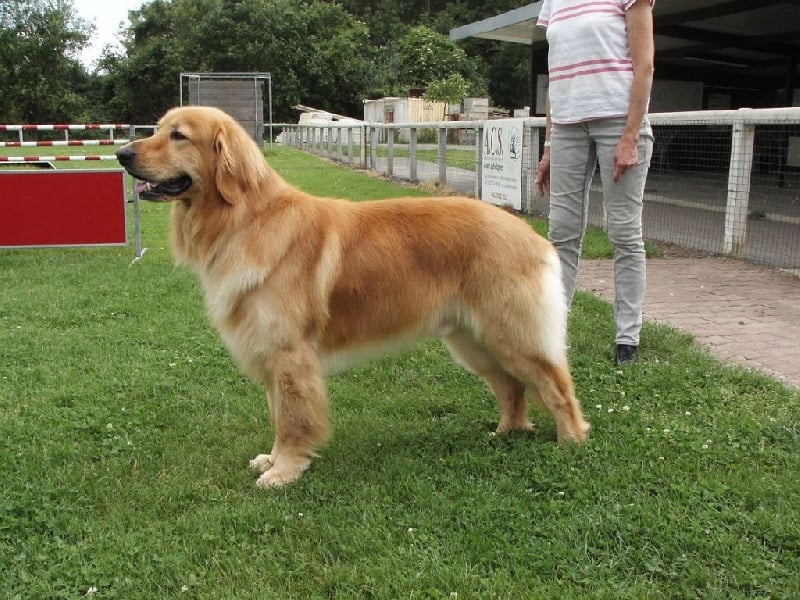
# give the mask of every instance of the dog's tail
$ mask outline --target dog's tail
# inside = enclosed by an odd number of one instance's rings
[[[562,268],[557,254],[554,250],[544,255],[541,272],[538,282],[539,288],[536,295],[538,305],[538,316],[539,344],[541,348],[543,357],[556,365],[565,366],[566,354],[568,343],[567,321],[568,317],[568,306],[562,276]]]

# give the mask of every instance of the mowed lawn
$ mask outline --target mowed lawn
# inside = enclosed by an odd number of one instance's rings
[[[571,360],[577,390],[594,431],[585,447],[556,447],[553,419],[532,408],[539,434],[494,436],[498,409],[482,382],[455,366],[440,343],[431,342],[330,378],[334,437],[299,483],[274,491],[257,490],[248,459],[269,449],[272,439],[263,391],[239,373],[206,320],[199,286],[189,271],[173,267],[167,241],[169,205],[142,205],[143,259],[132,264],[133,248],[0,250],[0,598],[299,598],[504,598],[800,598],[800,395],[764,376],[719,364],[686,336],[664,326],[645,324],[640,363],[621,370],[613,366],[612,306],[587,293],[578,293],[571,316]],[[267,159],[292,182],[314,193],[360,200],[420,192],[347,170],[291,150],[278,148]],[[608,252],[603,235],[593,231],[588,253]]]

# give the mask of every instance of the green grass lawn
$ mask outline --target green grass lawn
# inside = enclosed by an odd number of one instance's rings
[[[458,168],[470,171],[476,171],[476,156],[474,148],[469,150],[448,147],[446,154],[446,163],[448,167]],[[438,149],[428,148],[417,149],[416,157],[418,161],[438,163],[439,157]],[[407,145],[397,144],[393,148],[393,153],[395,157],[409,158],[409,151]],[[378,149],[378,156],[384,157],[388,155],[388,149],[385,145],[381,145]]]
[[[378,360],[329,379],[335,436],[299,482],[274,492],[256,489],[247,461],[270,447],[271,435],[263,391],[238,372],[205,319],[200,288],[191,273],[172,265],[167,240],[168,205],[142,206],[145,257],[132,265],[133,249],[0,250],[0,598],[374,598],[720,598],[800,598],[800,396],[768,377],[719,364],[686,336],[664,326],[645,324],[640,363],[620,371],[612,365],[613,329],[611,305],[587,293],[578,293],[571,316],[571,362],[579,396],[594,430],[585,447],[556,447],[553,419],[537,412],[538,435],[493,436],[497,413],[492,396],[479,380],[454,365],[439,342],[426,343],[401,356]],[[267,159],[290,180],[314,193],[358,199],[416,193],[281,147]]]

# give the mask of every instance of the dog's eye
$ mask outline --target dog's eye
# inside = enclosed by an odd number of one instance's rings
[[[187,139],[185,135],[183,135],[180,131],[176,130],[175,130],[170,133],[170,139],[175,140],[185,140]]]

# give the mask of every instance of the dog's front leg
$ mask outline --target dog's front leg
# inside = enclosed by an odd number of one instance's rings
[[[249,464],[262,473],[256,484],[262,488],[277,487],[295,480],[308,468],[317,448],[328,439],[330,432],[327,394],[316,350],[312,343],[302,343],[271,355],[266,362],[264,379],[275,437],[270,455],[259,455]]]

